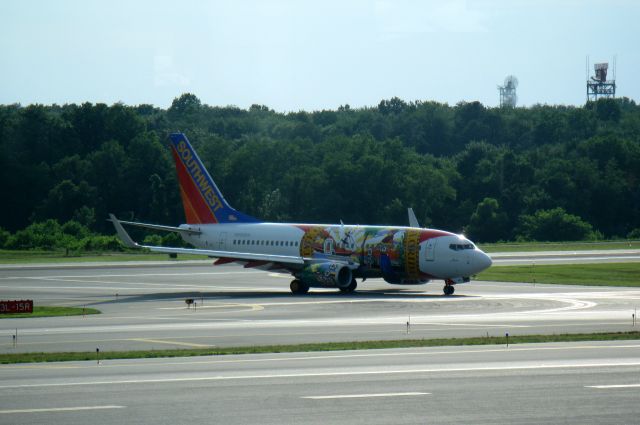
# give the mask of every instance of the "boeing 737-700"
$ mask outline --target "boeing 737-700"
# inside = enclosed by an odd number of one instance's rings
[[[345,293],[352,293],[357,287],[357,279],[382,278],[388,283],[402,285],[424,284],[432,280],[444,280],[444,295],[454,294],[454,285],[469,281],[471,276],[484,270],[492,264],[491,258],[464,236],[440,230],[419,227],[413,211],[409,209],[410,227],[399,227],[335,224],[331,225],[315,224],[271,223],[262,221],[232,208],[225,199],[184,134],[175,133],[170,135],[172,155],[174,159],[187,223],[176,227],[118,220],[112,213],[110,217],[121,240],[127,247],[146,248],[154,252],[197,254],[216,258],[215,265],[236,262],[259,269],[285,271],[292,274],[291,291],[296,294],[308,293],[309,288],[336,288]],[[178,248],[140,245],[132,240],[121,224],[137,226],[155,230],[175,232],[195,248]]]

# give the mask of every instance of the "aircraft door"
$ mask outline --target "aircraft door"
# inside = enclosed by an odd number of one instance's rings
[[[330,255],[335,255],[334,240],[330,238],[326,238],[328,239],[325,239],[323,249],[324,247],[324,253]]]
[[[221,250],[226,250],[226,239],[227,233],[225,232],[220,232],[219,235],[218,249]]]
[[[434,261],[435,259],[435,250],[437,239],[433,238],[426,241],[425,248],[426,254],[425,252],[425,257],[427,261]]]

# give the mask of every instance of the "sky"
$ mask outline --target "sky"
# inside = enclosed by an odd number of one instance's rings
[[[245,109],[254,104],[265,105],[280,112],[331,109],[347,104],[353,107],[375,106],[382,100],[396,96],[407,101],[436,101],[453,105],[461,101],[479,101],[488,106],[499,105],[498,87],[509,74],[518,78],[518,106],[541,104],[583,105],[586,98],[586,61],[588,55],[593,76],[593,62],[616,61],[617,94],[640,102],[640,1],[632,0],[521,0],[421,0],[326,0],[320,1],[288,0],[171,1],[159,0],[55,0],[7,0],[0,2],[0,104],[124,103],[129,105],[150,104],[166,109],[181,93],[193,93],[204,103],[214,106],[234,105]]]

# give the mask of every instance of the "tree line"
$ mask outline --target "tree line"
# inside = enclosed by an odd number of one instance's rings
[[[303,222],[407,225],[406,208],[412,206],[421,224],[463,233],[480,242],[519,240],[571,240],[640,237],[640,107],[630,99],[601,99],[580,107],[540,105],[524,108],[488,108],[478,102],[461,102],[453,106],[429,101],[382,100],[376,107],[352,108],[346,104],[334,110],[281,113],[259,104],[248,108],[208,106],[188,92],[175,99],[167,111],[150,105],[127,106],[122,104],[0,105],[0,190],[4,207],[0,209],[0,241],[12,241],[8,247],[30,247],[16,242],[17,231],[52,219],[61,226],[70,221],[94,234],[112,235],[113,229],[105,219],[110,211],[124,219],[171,224],[185,221],[168,144],[168,134],[175,131],[185,132],[228,201],[237,209],[266,220]]]

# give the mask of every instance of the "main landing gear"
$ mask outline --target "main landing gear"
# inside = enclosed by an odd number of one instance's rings
[[[290,289],[293,294],[304,294],[308,293],[309,289],[309,286],[305,284],[305,283],[298,279],[294,279],[291,283],[290,285]]]
[[[290,289],[293,294],[300,295],[308,293],[310,287],[300,279],[294,279],[290,284]],[[354,292],[357,286],[357,282],[354,277],[351,282],[348,286],[339,288],[341,292],[345,294],[349,294]]]
[[[352,293],[354,292],[357,286],[357,282],[355,278],[353,278],[351,282],[348,286],[344,287],[340,287],[340,291],[345,294]]]
[[[453,282],[450,280],[445,280],[445,285],[443,288],[444,295],[448,296],[453,295],[455,291],[455,287],[453,286]]]

